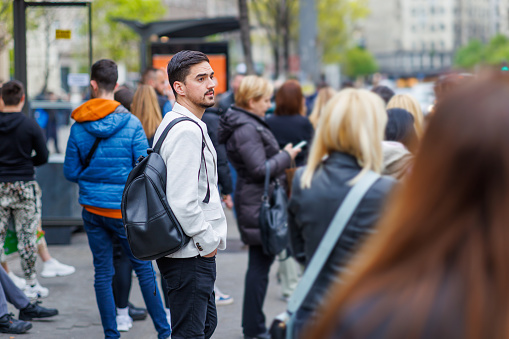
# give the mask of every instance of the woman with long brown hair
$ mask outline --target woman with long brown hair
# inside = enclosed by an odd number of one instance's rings
[[[139,85],[139,86],[134,95],[131,107],[131,111],[141,122],[150,145],[152,145],[154,135],[158,126],[162,120],[162,114],[158,102],[156,93],[153,87],[149,85]]]
[[[509,80],[497,75],[469,83],[455,90],[438,103],[435,115],[431,120],[416,158],[413,170],[385,216],[378,225],[379,233],[372,236],[341,279],[343,283],[336,284],[318,321],[302,338],[468,338],[509,338],[509,226],[509,137]]]

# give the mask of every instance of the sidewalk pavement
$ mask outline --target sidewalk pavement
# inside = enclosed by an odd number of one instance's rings
[[[73,233],[71,245],[54,245],[48,247],[52,256],[63,263],[72,265],[76,267],[76,272],[72,275],[66,277],[48,278],[38,278],[42,286],[49,288],[50,292],[49,297],[42,299],[42,306],[59,309],[60,315],[46,320],[33,321],[33,327],[27,334],[19,335],[3,335],[7,338],[40,339],[53,339],[57,338],[76,339],[104,338],[93,286],[93,280],[94,272],[91,253],[88,245],[86,232]],[[218,306],[218,326],[212,338],[225,339],[236,339],[243,338],[241,326],[242,306],[245,273],[247,265],[247,248],[241,243],[236,224],[231,211],[226,211],[228,223],[228,237],[227,250],[219,252],[217,260],[217,285],[224,293],[229,294],[234,298],[234,304],[223,306]],[[276,283],[277,261],[272,267],[268,292],[265,302],[264,309],[268,327],[276,315],[284,311],[286,304],[281,298],[280,287]],[[143,321],[135,321],[132,329],[127,332],[121,332],[122,338],[130,338],[135,339],[158,338],[150,317]],[[133,304],[140,307],[144,305],[137,279],[133,276],[133,281],[130,300]],[[13,254],[8,260],[10,269],[20,277],[21,271],[18,254]],[[19,312],[10,304],[8,309],[17,317]],[[36,266],[39,273],[42,269],[42,262],[39,258]],[[158,274],[157,281],[161,282]],[[154,263],[156,270],[158,266]]]

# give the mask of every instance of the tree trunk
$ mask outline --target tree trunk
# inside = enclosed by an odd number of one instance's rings
[[[249,15],[248,11],[247,0],[238,0],[240,21],[240,29],[242,45],[247,71],[247,74],[255,74],[254,66],[253,62],[251,46],[250,32]]]
[[[282,28],[283,50],[283,71],[286,78],[288,77],[290,71],[289,67],[290,43],[290,10],[288,0],[283,0],[282,3]]]

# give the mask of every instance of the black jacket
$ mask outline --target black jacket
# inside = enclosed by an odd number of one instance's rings
[[[0,182],[29,181],[34,180],[34,166],[38,166],[47,162],[48,158],[48,152],[45,138],[41,129],[35,120],[29,118],[20,112],[12,113],[6,113],[0,112]],[[32,157],[32,151],[36,152]]]
[[[266,122],[270,127],[279,144],[280,149],[290,143],[295,145],[302,141],[306,141],[307,145],[303,147],[301,153],[298,154],[295,160],[296,166],[301,166],[305,165],[307,159],[308,151],[314,131],[312,125],[307,118],[300,115],[282,116],[271,115],[270,117],[267,117]]]
[[[207,130],[210,138],[216,150],[217,156],[218,178],[218,182],[220,186],[220,192],[225,195],[231,194],[233,190],[232,178],[231,177],[225,145],[219,143],[218,138],[218,131],[220,119],[219,115],[213,111],[208,108],[203,115],[202,120],[207,126]]]
[[[229,160],[236,170],[238,174],[234,199],[238,225],[241,234],[241,238],[244,243],[250,245],[261,245],[260,233],[258,220],[260,206],[264,188],[265,168],[265,162],[269,161],[271,172],[271,178],[278,178],[281,183],[285,184],[285,169],[289,168],[291,160],[289,153],[280,150],[276,140],[266,123],[257,116],[237,107],[233,106],[221,117],[219,129],[219,142],[225,144]]]
[[[300,181],[304,168],[297,170],[292,187],[292,194],[289,204],[289,226],[291,246],[295,257],[302,264],[307,265],[316,250],[335,214],[351,187],[347,183],[360,172],[361,168],[354,157],[345,153],[335,152],[330,155],[315,172],[310,189],[301,189]],[[396,181],[389,177],[382,177],[369,189],[345,228],[343,233],[312,288],[302,307],[308,310],[315,310],[323,298],[325,293],[365,237],[367,233],[371,232],[380,215],[381,208],[388,193]]]

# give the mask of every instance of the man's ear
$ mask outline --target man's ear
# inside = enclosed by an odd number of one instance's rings
[[[91,86],[94,91],[97,91],[98,89],[98,85],[96,81],[97,80],[91,80],[90,83]]]
[[[173,87],[176,92],[179,96],[185,96],[185,92],[184,87],[185,86],[182,82],[178,81],[176,81],[173,83]]]

